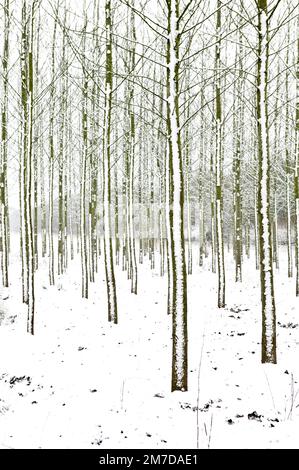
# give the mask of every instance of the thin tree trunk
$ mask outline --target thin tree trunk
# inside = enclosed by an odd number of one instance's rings
[[[262,309],[262,363],[276,363],[276,316],[274,294],[272,257],[270,214],[270,182],[269,167],[270,163],[269,148],[268,105],[268,72],[269,50],[269,22],[267,8],[267,0],[258,0],[258,32],[259,36],[258,47],[257,88],[257,120],[258,142],[258,221],[260,264],[261,299]]]
[[[291,189],[291,167],[289,145],[290,136],[289,133],[289,82],[288,78],[289,74],[289,48],[287,48],[286,53],[286,64],[285,87],[285,103],[286,108],[285,125],[285,162],[286,184],[286,197],[287,219],[287,244],[288,266],[288,276],[290,279],[293,275],[292,248],[291,233],[291,209],[290,205]],[[290,36],[288,28],[287,41],[288,45],[290,41]]]
[[[4,11],[4,26],[3,45],[2,68],[2,90],[1,109],[1,126],[0,161],[0,239],[2,277],[2,283],[5,288],[9,286],[8,272],[9,254],[9,226],[8,203],[8,198],[7,191],[8,187],[7,180],[7,157],[8,147],[7,143],[8,137],[8,77],[9,42],[10,22],[9,0],[6,0],[3,7]]]
[[[277,182],[278,178],[276,172],[276,166],[279,159],[280,126],[279,117],[279,105],[280,83],[280,60],[278,63],[277,77],[276,90],[275,110],[274,131],[275,141],[274,158],[275,168],[273,176],[273,232],[273,261],[276,265],[276,269],[279,269],[279,253],[278,230],[278,221],[277,198]]]
[[[299,296],[299,34],[298,33],[297,45],[297,53],[296,76],[296,94],[295,129],[295,176],[294,180],[295,186],[295,206],[296,228],[296,241],[295,245],[296,253],[295,251],[296,261],[296,296]],[[297,26],[297,34],[299,31],[299,19],[298,17]]]
[[[106,69],[105,92],[104,130],[103,147],[103,186],[104,208],[104,225],[105,233],[104,240],[105,268],[107,289],[108,307],[108,320],[116,324],[118,322],[117,301],[114,268],[114,262],[112,238],[111,223],[111,173],[110,169],[111,161],[111,150],[110,146],[111,134],[111,115],[112,109],[113,75],[112,48],[112,28],[111,5],[111,0],[106,0],[105,6],[106,46]]]
[[[82,298],[88,298],[88,280],[89,282],[88,258],[87,223],[86,218],[86,177],[87,173],[88,131],[88,116],[87,112],[88,96],[88,79],[85,67],[87,67],[84,60],[83,67],[83,82],[82,87],[83,91],[82,102],[83,100],[82,117],[82,143],[83,147],[82,152],[81,171],[80,194],[80,239],[81,261],[82,285]],[[83,29],[86,33],[86,25],[87,21],[86,12],[84,9],[84,20],[85,24]],[[85,50],[85,36],[83,49]]]
[[[56,14],[53,33],[51,57],[51,77],[50,102],[49,134],[49,218],[48,227],[49,257],[49,281],[50,285],[55,285],[54,257],[53,223],[54,219],[54,166],[55,160],[54,137],[54,124],[55,102],[55,52],[56,44],[57,22],[58,10]]]
[[[179,111],[179,48],[180,44],[179,21],[179,0],[169,0],[168,5],[168,20],[167,61],[167,122],[169,138],[169,150],[168,154],[169,160],[170,191],[173,207],[170,211],[170,255],[172,259],[173,278],[172,325],[172,390],[186,391],[188,387],[187,324],[187,278],[185,256],[184,225],[184,188]]]
[[[216,155],[215,159],[216,175],[216,203],[216,226],[217,248],[218,281],[218,307],[222,309],[225,305],[225,276],[224,253],[223,230],[223,205],[222,182],[222,120],[221,97],[221,83],[220,81],[221,73],[220,69],[221,65],[221,10],[222,2],[218,0],[217,5],[216,34],[217,39],[216,50],[216,59],[215,63],[216,71],[216,134]]]
[[[22,174],[21,182],[23,186],[22,215],[23,252],[25,256],[24,269],[24,277],[23,284],[25,288],[25,300],[28,306],[27,321],[27,332],[34,335],[34,313],[35,307],[34,284],[34,245],[33,230],[32,207],[32,176],[33,154],[33,52],[33,37],[35,0],[28,5],[24,0],[22,10],[22,29],[21,70],[21,78],[22,88],[21,92],[22,102],[22,168],[21,166]]]

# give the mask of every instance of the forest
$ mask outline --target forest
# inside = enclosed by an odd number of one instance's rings
[[[298,447],[295,430],[299,423],[299,333],[299,2],[291,0],[0,0],[0,448],[259,448]]]

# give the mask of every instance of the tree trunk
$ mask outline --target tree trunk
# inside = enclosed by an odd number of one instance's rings
[[[216,155],[215,159],[216,175],[216,195],[215,200],[216,208],[216,226],[217,248],[218,283],[218,307],[221,308],[225,307],[225,276],[224,253],[223,230],[223,206],[222,183],[222,120],[221,97],[221,83],[220,81],[221,73],[220,69],[221,65],[221,10],[222,2],[218,0],[217,5],[216,34],[217,39],[216,50],[216,59],[215,63],[216,71],[216,134]]]
[[[296,296],[299,296],[299,36],[298,34],[297,45],[297,53],[296,76],[296,94],[295,129],[295,176],[294,180],[295,184],[295,206],[296,228],[296,241],[295,245],[296,253]],[[298,18],[297,29],[297,34],[299,31],[299,20]]]
[[[258,56],[257,79],[257,120],[258,142],[258,199],[257,203],[258,211],[258,229],[259,239],[260,271],[262,315],[262,363],[276,363],[276,318],[274,292],[273,277],[271,235],[270,212],[270,180],[269,167],[270,163],[269,148],[268,105],[267,99],[268,79],[269,41],[269,23],[267,9],[267,0],[258,0]]]
[[[179,32],[179,0],[169,0],[168,5],[168,27],[167,54],[168,61],[167,68],[167,122],[169,139],[168,143],[169,147],[168,155],[169,159],[170,193],[173,207],[170,211],[170,255],[172,259],[173,278],[172,325],[172,338],[173,342],[172,357],[172,391],[177,390],[186,391],[188,387],[187,326],[187,280],[185,256],[184,223],[184,192],[183,163],[181,145],[179,110],[179,47],[181,38]]]
[[[5,0],[4,7],[4,26],[3,45],[2,68],[2,83],[1,116],[0,169],[0,245],[1,257],[2,279],[2,283],[5,288],[9,286],[8,272],[9,252],[8,240],[9,234],[8,196],[7,193],[8,186],[7,181],[7,156],[8,148],[7,144],[8,136],[7,130],[8,126],[8,70],[9,48],[10,15],[9,6],[9,0]]]
[[[111,174],[110,163],[111,151],[110,147],[111,133],[111,125],[113,73],[112,50],[112,28],[111,5],[111,0],[106,0],[105,8],[106,28],[106,69],[105,92],[104,130],[103,147],[103,187],[104,209],[104,225],[105,233],[104,240],[105,268],[107,289],[108,307],[108,320],[116,324],[118,322],[117,303],[114,267],[113,246],[112,242],[111,219]]]
[[[27,332],[34,335],[34,311],[35,307],[34,286],[34,247],[33,230],[32,207],[32,176],[33,154],[33,49],[33,41],[34,13],[35,1],[33,0],[28,6],[28,11],[26,1],[23,2],[22,13],[22,35],[21,39],[22,43],[21,54],[21,76],[22,118],[22,163],[21,168],[22,174],[21,181],[23,189],[22,209],[22,225],[24,265],[24,276],[23,283],[25,290],[25,301],[28,305],[27,322]]]
[[[82,298],[88,298],[88,283],[89,279],[88,260],[88,250],[86,212],[86,184],[88,149],[88,114],[87,110],[88,98],[88,80],[86,72],[85,60],[83,66],[82,103],[83,101],[82,114],[82,144],[83,148],[82,150],[81,171],[80,194],[80,240],[81,262],[82,288]],[[86,13],[84,10],[84,19],[85,23],[84,27],[84,31],[86,31],[86,24],[87,22]],[[85,36],[83,49],[85,50]]]

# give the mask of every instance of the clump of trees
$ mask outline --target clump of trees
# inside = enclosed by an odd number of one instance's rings
[[[19,176],[19,223],[22,284],[22,301],[28,305],[27,332],[34,335],[35,303],[35,283],[40,257],[48,259],[49,284],[54,286],[58,276],[66,274],[75,255],[81,258],[82,297],[89,298],[89,282],[95,282],[99,264],[104,263],[107,289],[107,321],[118,324],[116,269],[126,270],[132,295],[138,295],[139,264],[149,262],[149,269],[159,268],[160,274],[168,278],[167,312],[172,318],[172,390],[188,390],[188,307],[187,284],[196,263],[216,273],[217,306],[225,309],[225,261],[231,246],[235,264],[235,282],[242,282],[246,276],[243,266],[244,256],[250,257],[254,245],[256,267],[260,275],[262,326],[262,362],[276,363],[276,320],[273,275],[281,264],[279,252],[282,243],[287,246],[288,277],[293,276],[295,258],[294,292],[299,297],[299,193],[298,172],[299,132],[298,5],[295,0],[275,1],[263,0],[241,1],[149,0],[93,0],[92,7],[84,1],[77,5],[67,0],[24,0],[12,6],[11,0],[3,0],[0,9],[2,33],[1,37],[0,200],[0,250],[3,287],[8,287],[12,281],[10,266],[10,208],[17,204],[10,188],[16,171]]]

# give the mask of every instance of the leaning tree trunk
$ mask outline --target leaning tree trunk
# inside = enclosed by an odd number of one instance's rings
[[[276,363],[276,317],[274,293],[272,255],[270,213],[270,174],[269,169],[270,165],[269,146],[268,107],[267,97],[268,85],[269,38],[269,24],[267,8],[267,0],[258,0],[258,48],[257,85],[257,121],[258,143],[258,225],[259,242],[260,272],[262,315],[262,363]]]

